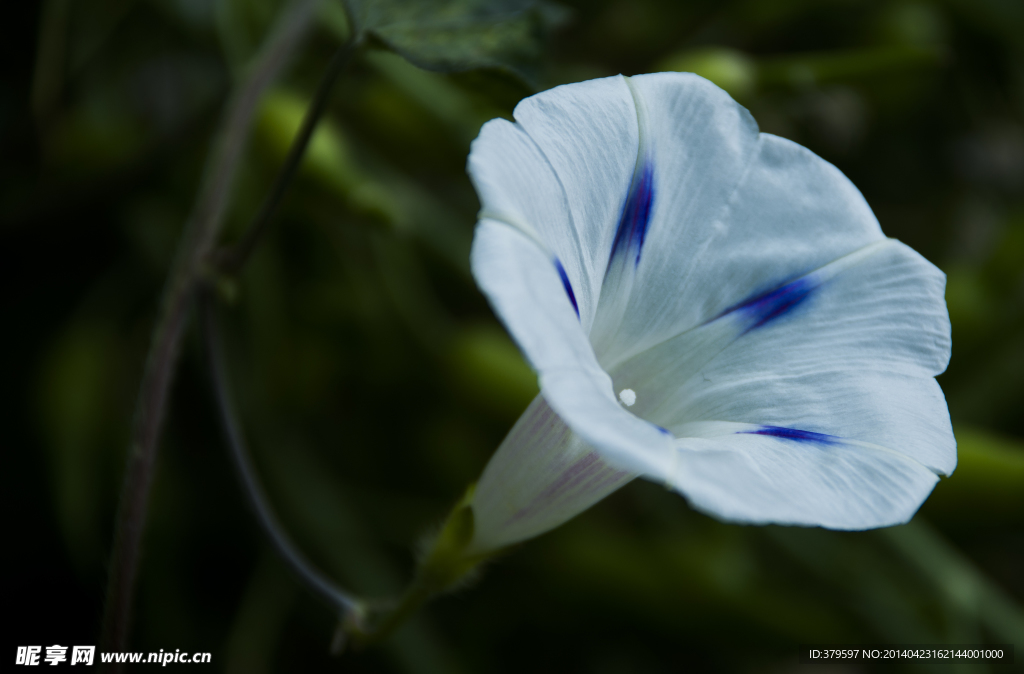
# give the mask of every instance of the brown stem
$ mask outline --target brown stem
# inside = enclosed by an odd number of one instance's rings
[[[317,0],[295,0],[283,14],[264,44],[251,69],[226,109],[217,142],[208,161],[203,187],[181,241],[163,296],[160,312],[145,365],[136,406],[125,476],[116,522],[101,640],[101,651],[124,651],[128,638],[142,537],[160,434],[181,347],[181,340],[194,302],[197,283],[206,273],[205,262],[219,233],[256,108],[265,90],[281,71],[297,48],[311,23]],[[122,665],[112,664],[111,671],[120,671]]]

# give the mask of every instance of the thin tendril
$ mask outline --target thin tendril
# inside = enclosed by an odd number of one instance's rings
[[[256,517],[276,552],[307,587],[339,611],[343,624],[353,620],[358,621],[364,610],[364,603],[352,594],[342,589],[312,565],[301,553],[285,531],[270,505],[251,458],[237,415],[227,375],[221,335],[214,299],[207,288],[201,292],[200,326],[206,350],[207,362],[226,441],[240,482]]]

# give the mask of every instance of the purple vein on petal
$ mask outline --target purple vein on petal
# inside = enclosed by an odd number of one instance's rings
[[[654,197],[653,163],[649,157],[643,160],[638,167],[637,175],[633,178],[623,206],[609,258],[609,270],[613,260],[620,254],[632,256],[635,250],[634,266],[638,265],[650,220]]]
[[[719,317],[735,312],[740,312],[747,317],[749,324],[744,330],[744,334],[767,324],[790,313],[799,306],[818,288],[818,284],[812,276],[806,276],[797,279],[767,293],[746,300],[724,311]]]
[[[510,517],[506,524],[512,524],[545,509],[556,505],[567,497],[577,495],[582,492],[602,490],[618,481],[626,479],[630,474],[615,469],[603,462],[596,452],[592,451],[568,465],[554,481]]]
[[[574,309],[578,318],[580,318],[580,313],[576,299],[571,284],[564,267],[556,255],[554,258],[554,263],[561,279],[563,286]]]
[[[805,443],[826,446],[842,444],[842,439],[838,437],[809,431],[791,428],[764,425],[757,429],[753,430],[738,431],[737,434],[746,434],[768,436]]]

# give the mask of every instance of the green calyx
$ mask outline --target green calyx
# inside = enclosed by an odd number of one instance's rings
[[[475,569],[480,564],[494,553],[485,553],[467,554],[467,550],[474,537],[475,526],[472,502],[476,484],[471,484],[461,499],[452,510],[422,561],[418,570],[415,585],[420,585],[432,594],[442,592],[456,585]]]
[[[357,627],[350,630],[355,642],[363,646],[383,640],[399,627],[424,603],[432,597],[451,589],[469,577],[479,564],[501,552],[496,550],[481,553],[468,551],[474,536],[474,516],[472,506],[475,484],[471,484],[448,516],[420,562],[415,578],[395,608],[383,617],[379,624],[369,629]]]

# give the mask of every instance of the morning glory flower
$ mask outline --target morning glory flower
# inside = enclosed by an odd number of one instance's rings
[[[487,465],[470,501],[476,526],[468,551],[484,553],[552,529],[640,475],[681,492],[694,507],[724,520],[862,529],[906,522],[957,459],[945,398],[934,377],[947,367],[951,344],[942,273],[906,245],[886,237],[860,193],[836,168],[793,142],[760,131],[749,113],[713,84],[692,74],[662,73],[627,78],[620,76],[557,87],[522,101],[514,111],[515,121],[491,120],[473,143],[468,169],[482,203],[470,261],[477,282],[539,376],[541,390]]]

